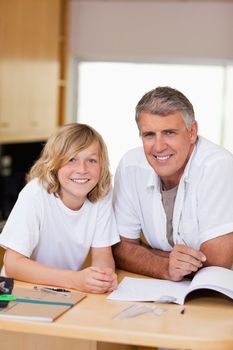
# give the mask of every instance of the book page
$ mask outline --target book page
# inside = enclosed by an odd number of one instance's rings
[[[117,289],[111,293],[107,298],[111,300],[132,301],[152,301],[163,302],[167,300],[167,302],[173,302],[179,304],[184,304],[185,297],[192,291],[198,289],[207,288],[215,290],[233,298],[233,271],[219,267],[212,266],[201,269],[195,276],[192,281],[182,281],[176,282],[150,278],[135,278],[125,277],[119,285]]]
[[[111,300],[132,301],[153,301],[162,302],[166,301],[175,303],[182,304],[190,283],[189,281],[176,282],[164,280],[154,279],[135,278],[125,277],[119,285],[117,289],[110,294],[107,298]]]
[[[224,294],[232,298],[233,298],[233,272],[232,270],[216,266],[211,266],[200,269],[193,279],[189,287],[189,292],[199,289],[204,288],[215,290]]]

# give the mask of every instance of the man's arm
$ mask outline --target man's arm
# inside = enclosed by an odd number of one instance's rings
[[[212,265],[219,266],[232,269],[233,264],[233,232],[217,237],[209,240],[201,244],[200,250],[204,253],[207,258],[206,263],[205,261],[205,266],[210,266]]]
[[[121,236],[121,241],[112,247],[116,265],[117,267],[128,271],[153,277],[165,278],[168,270],[168,262],[169,260],[167,256],[160,256],[154,252],[150,247],[140,241],[140,239],[128,239]],[[156,266],[160,266],[160,269],[157,269]]]
[[[171,252],[166,252],[156,249],[151,248],[140,242],[140,239],[128,239],[121,236],[121,242],[112,247],[117,267],[132,272],[145,275],[156,278],[173,280],[174,281],[180,281],[184,276],[196,271],[202,266],[202,262],[206,259],[203,253],[192,248],[181,245],[176,245]]]

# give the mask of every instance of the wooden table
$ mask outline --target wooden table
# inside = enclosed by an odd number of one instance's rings
[[[93,295],[89,294],[86,298],[54,322],[50,324],[27,321],[21,321],[0,319],[0,350],[55,350],[129,350],[134,349],[141,350],[147,347],[160,347],[180,349],[233,350],[233,301],[219,296],[195,298],[186,302],[184,315],[180,313],[182,306],[173,304],[156,304],[167,310],[160,316],[149,313],[132,318],[120,320],[112,320],[116,314],[135,303],[106,300],[106,295]],[[137,276],[120,270],[119,279],[125,276]],[[31,286],[18,281],[16,285]]]

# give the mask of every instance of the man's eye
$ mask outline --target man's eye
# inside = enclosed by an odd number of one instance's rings
[[[142,137],[148,139],[150,139],[154,137],[154,134],[152,133],[145,133],[145,135],[144,133]]]

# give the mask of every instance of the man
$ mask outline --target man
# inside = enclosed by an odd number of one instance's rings
[[[216,265],[231,268],[233,264],[233,154],[198,135],[198,126],[195,120],[193,107],[189,100],[180,92],[169,87],[159,87],[143,95],[136,108],[136,120],[144,148],[137,148],[130,151],[123,157],[118,167],[115,178],[114,195],[114,205],[118,227],[122,241],[113,247],[116,263],[119,268],[153,277],[178,281],[187,275],[194,273],[203,266]],[[142,231],[147,245],[139,238]]]

